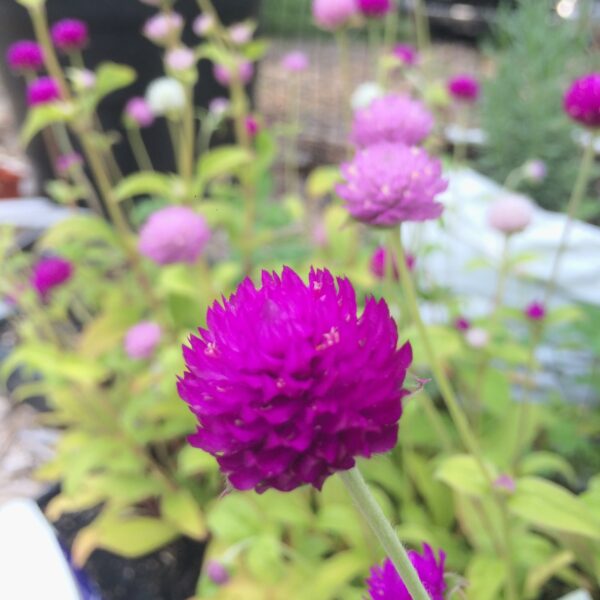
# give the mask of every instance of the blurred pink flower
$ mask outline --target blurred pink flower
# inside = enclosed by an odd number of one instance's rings
[[[281,67],[288,72],[301,72],[307,70],[310,65],[309,59],[306,53],[297,50],[288,53],[281,59]]]
[[[526,197],[516,194],[512,194],[500,198],[493,203],[490,208],[488,214],[488,222],[490,226],[498,231],[507,235],[513,234],[521,231],[528,227],[533,218],[533,207],[530,201]]]
[[[580,78],[574,81],[564,96],[564,110],[572,119],[580,124],[590,128],[596,128],[600,127],[600,73],[595,72],[587,74]]]
[[[529,304],[525,309],[524,313],[527,319],[536,322],[544,320],[546,316],[547,312],[545,304],[539,301],[534,301]]]
[[[313,0],[313,4],[312,8],[314,20],[319,27],[329,30],[334,30],[347,25],[352,18],[358,14],[358,8],[355,0]]]
[[[155,121],[155,117],[153,112],[146,100],[142,97],[132,97],[127,103],[125,107],[125,116],[134,124],[140,128],[150,127]]]
[[[173,12],[168,13],[159,13],[149,19],[146,22],[143,28],[143,32],[146,37],[157,44],[163,44],[176,38],[182,30],[184,23],[183,17],[179,13]]]
[[[387,249],[383,246],[379,246],[374,252],[371,258],[370,267],[372,274],[378,279],[385,279],[389,267],[388,263],[389,261],[389,254]],[[416,259],[415,256],[409,253],[405,253],[406,257],[406,264],[410,272],[413,271],[416,263]],[[400,276],[397,257],[393,255],[392,262],[394,279],[399,280]]]
[[[55,166],[58,173],[62,175],[67,175],[73,168],[79,167],[83,165],[83,157],[78,153],[75,152],[59,156],[56,160]]]
[[[238,23],[229,27],[229,35],[232,42],[236,45],[241,46],[246,44],[252,40],[254,33],[254,27],[247,23]]]
[[[89,36],[88,27],[86,23],[77,19],[64,19],[54,24],[51,29],[51,35],[54,45],[59,49],[65,52],[69,52],[83,49],[88,42]]]
[[[165,56],[165,62],[168,68],[174,71],[184,71],[192,68],[196,62],[196,56],[194,50],[184,46],[180,46],[168,50]]]
[[[27,90],[27,96],[28,106],[33,107],[45,104],[59,100],[62,97],[58,83],[52,77],[41,77],[29,83]]]
[[[74,270],[71,262],[60,257],[47,257],[39,260],[33,268],[32,276],[30,281],[32,286],[43,300],[47,300],[51,291],[70,280]]]
[[[451,78],[447,84],[447,89],[451,96],[457,100],[470,103],[474,102],[478,99],[480,92],[480,86],[478,80],[469,75],[463,74]]]
[[[229,87],[232,82],[232,73],[229,67],[221,64],[215,64],[213,70],[214,76],[218,83],[225,87]],[[238,64],[238,75],[241,81],[244,85],[248,84],[252,79],[254,75],[254,66],[250,61],[244,60]]]
[[[44,63],[43,51],[40,45],[36,42],[28,40],[23,40],[14,43],[10,46],[7,52],[7,64],[12,70],[19,71],[35,71],[41,68]]]
[[[375,18],[385,17],[393,8],[393,4],[391,0],[357,0],[358,7],[362,14],[368,17]]]
[[[124,344],[125,351],[131,359],[139,360],[151,358],[160,342],[162,334],[161,327],[156,323],[148,321],[144,321],[139,323],[128,330],[125,337]]]
[[[405,66],[414,66],[418,61],[418,54],[416,49],[412,45],[404,44],[399,44],[394,47],[393,51],[393,55],[395,56],[403,62]]]
[[[210,33],[215,28],[215,22],[212,16],[207,14],[202,14],[197,17],[193,23],[193,30],[196,35],[200,37],[203,37]]]

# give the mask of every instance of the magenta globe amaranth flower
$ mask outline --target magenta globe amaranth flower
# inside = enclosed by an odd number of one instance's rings
[[[441,163],[427,154],[423,149],[398,144],[380,143],[359,151],[351,162],[342,165],[342,173],[347,182],[337,186],[336,191],[346,204],[346,208],[355,219],[374,226],[389,227],[408,221],[423,221],[438,218],[443,211],[443,205],[435,201],[436,196],[447,189],[448,183],[442,177]]]
[[[252,138],[256,137],[260,131],[260,125],[256,117],[252,115],[248,115],[245,120],[245,128],[248,135]]]
[[[34,267],[30,281],[32,286],[41,298],[45,300],[49,297],[50,292],[56,288],[59,287],[71,279],[73,272],[73,264],[67,260],[60,257],[47,257],[39,260]]]
[[[179,206],[169,206],[152,214],[141,229],[138,248],[141,254],[161,265],[165,265],[177,263],[194,263],[200,256],[210,237],[210,230],[204,218],[190,208]]]
[[[50,77],[41,77],[31,82],[30,82],[27,88],[27,101],[29,106],[32,107],[45,104],[59,100],[61,96],[60,88],[56,80]]]
[[[539,301],[534,301],[529,304],[525,309],[524,313],[527,319],[531,321],[536,322],[543,321],[547,314],[547,310],[545,304]]]
[[[504,234],[509,235],[520,232],[527,228],[532,221],[534,213],[532,204],[526,197],[516,194],[511,194],[502,197],[495,201],[490,207],[488,213],[488,222],[491,227]]]
[[[313,0],[312,10],[314,19],[316,24],[323,29],[330,30],[335,30],[345,26],[350,22],[352,18],[358,14],[358,8],[355,0]]]
[[[444,600],[444,595],[447,587],[444,578],[445,561],[446,555],[441,549],[437,557],[429,545],[423,543],[423,552],[409,551],[409,558],[417,573],[422,584],[432,600]],[[371,600],[412,600],[412,597],[391,561],[387,558],[382,566],[374,566],[371,570],[370,578],[366,581]]]
[[[131,358],[135,360],[143,360],[151,358],[160,342],[162,334],[161,327],[156,323],[148,321],[144,321],[137,324],[129,329],[126,334],[124,342],[125,353]]]
[[[80,50],[85,47],[88,42],[89,36],[88,27],[86,23],[80,20],[70,18],[59,21],[52,26],[51,31],[51,35],[54,45],[59,49],[65,52],[70,52]]]
[[[7,63],[10,68],[15,71],[37,71],[43,66],[44,62],[43,50],[40,45],[36,42],[28,40],[21,40],[11,45],[7,52]]]
[[[281,67],[285,70],[291,73],[296,73],[304,71],[308,69],[310,65],[310,62],[307,54],[298,50],[290,52],[283,56],[281,63]]]
[[[226,585],[230,579],[230,575],[228,570],[221,562],[214,560],[210,560],[206,566],[206,575],[209,579],[212,582],[216,585],[221,586]]]
[[[371,258],[370,269],[373,275],[378,279],[384,279],[387,275],[390,266],[393,266],[393,275],[394,279],[399,280],[400,277],[397,256],[392,256],[392,265],[389,264],[389,251],[383,246],[379,246],[374,252]],[[405,252],[406,260],[406,264],[409,271],[413,271],[416,263],[416,258],[411,254]]]
[[[423,104],[406,96],[392,94],[373,100],[367,107],[357,111],[354,118],[351,139],[354,144],[361,147],[368,146],[381,142],[391,142],[409,145],[416,145],[423,141],[432,131],[434,123],[433,117]]]
[[[455,327],[457,331],[464,332],[468,331],[471,327],[471,322],[466,317],[462,316],[458,316],[454,321],[454,327]]]
[[[150,126],[155,122],[155,117],[152,109],[144,97],[132,97],[127,103],[125,107],[125,117],[130,123],[139,128],[145,128]]]
[[[225,87],[229,87],[233,81],[233,75],[234,71],[228,66],[220,64],[215,64],[213,70],[214,76],[218,83]],[[238,77],[241,83],[245,85],[251,81],[254,75],[254,66],[250,61],[244,60],[238,64],[237,69]]]
[[[414,46],[406,44],[399,44],[394,47],[393,51],[393,55],[397,58],[406,66],[413,66],[417,64],[418,60],[418,54],[416,49]]]
[[[397,327],[384,300],[367,299],[363,313],[358,316],[355,290],[346,278],[334,278],[328,270],[311,270],[307,286],[293,270],[286,267],[281,274],[263,272],[261,288],[247,278],[229,299],[213,305],[208,312],[206,325],[184,350],[186,369],[178,384],[179,393],[199,420],[197,433],[189,438],[191,445],[213,454],[232,486],[241,490],[254,489],[260,493],[272,488],[287,492],[307,483],[319,489],[331,474],[353,468],[356,458],[389,451],[396,444],[403,397],[408,393],[402,386],[413,357],[409,343],[398,349]]]
[[[378,18],[386,16],[393,8],[393,4],[391,0],[357,0],[357,4],[360,11],[365,16],[373,18]]]
[[[473,76],[462,74],[451,78],[447,84],[447,89],[451,96],[457,100],[470,103],[474,102],[479,98],[480,90],[479,82]]]
[[[67,175],[71,173],[76,169],[80,168],[83,164],[83,158],[78,152],[70,153],[58,156],[55,162],[55,166],[58,174],[63,175]]]
[[[565,112],[575,121],[582,125],[594,129],[600,127],[600,73],[596,72],[586,75],[574,81],[565,94],[563,104]]]

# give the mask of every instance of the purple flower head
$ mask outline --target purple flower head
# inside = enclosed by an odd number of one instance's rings
[[[314,19],[317,25],[323,29],[330,30],[335,30],[348,24],[353,17],[358,14],[356,0],[313,0],[312,10]]]
[[[231,107],[231,103],[229,99],[224,97],[218,97],[210,101],[209,108],[209,112],[213,115],[217,117],[222,117],[229,111]]]
[[[45,300],[49,297],[51,291],[67,282],[72,277],[73,269],[72,263],[60,257],[47,257],[39,260],[33,268],[32,276],[30,281],[32,286],[41,298]]]
[[[534,301],[529,304],[525,309],[524,313],[527,319],[531,321],[538,322],[544,320],[547,314],[547,310],[545,304],[538,301]]]
[[[466,330],[464,339],[469,346],[474,349],[481,350],[485,349],[489,344],[490,340],[490,336],[488,332],[484,329],[477,327],[471,327],[467,330]]]
[[[514,194],[501,197],[490,206],[488,213],[488,222],[491,227],[504,234],[509,235],[522,231],[528,227],[533,218],[533,208],[531,203],[525,196]]]
[[[405,66],[413,66],[417,64],[418,60],[418,54],[416,49],[412,45],[404,44],[399,44],[394,47],[393,51],[393,55],[402,61]]]
[[[448,91],[453,98],[460,101],[472,103],[478,100],[480,92],[480,86],[478,81],[473,76],[462,74],[464,75],[458,75],[450,79],[447,84]]]
[[[409,557],[422,583],[432,600],[444,600],[444,594],[446,590],[446,584],[444,579],[445,553],[440,549],[437,557],[429,545],[423,543],[423,554],[413,551],[409,551]],[[387,558],[382,566],[374,566],[371,570],[370,578],[366,582],[369,587],[369,593],[372,600],[412,600],[412,597],[391,561]]]
[[[548,171],[547,166],[545,162],[539,159],[533,159],[526,162],[523,166],[523,173],[525,177],[529,182],[534,183],[541,183],[546,178]]]
[[[125,353],[131,358],[137,360],[149,359],[154,354],[155,350],[161,339],[162,333],[160,326],[153,322],[145,321],[137,324],[129,329],[126,334],[124,342]]]
[[[193,25],[193,30],[196,35],[200,37],[203,37],[210,33],[214,30],[215,26],[215,22],[214,18],[210,15],[206,14],[201,14],[194,20]]]
[[[235,45],[242,46],[248,43],[252,40],[254,33],[254,26],[246,22],[242,22],[230,26],[228,31],[231,40]]]
[[[210,231],[204,218],[189,208],[178,206],[169,206],[152,214],[140,231],[139,246],[140,253],[160,265],[165,265],[177,263],[193,263],[198,259],[210,237]]]
[[[183,347],[186,370],[178,383],[179,394],[199,420],[197,433],[189,438],[190,444],[214,455],[233,488],[244,490],[255,489],[259,494],[269,489],[289,491],[307,483],[320,489],[330,474],[353,468],[356,458],[389,451],[395,446],[402,409],[402,399],[408,392],[402,386],[412,359],[411,345],[407,343],[398,349],[397,327],[384,300],[367,299],[362,315],[358,316],[355,292],[347,278],[334,278],[328,270],[311,270],[308,285],[290,268],[284,267],[282,274],[263,272],[261,288],[247,278],[229,299],[214,303],[207,314],[207,329],[199,329],[199,337],[191,336],[189,347]]]
[[[443,205],[434,201],[436,196],[447,189],[447,182],[442,177],[441,162],[431,157],[422,149],[399,144],[381,143],[359,151],[351,162],[342,165],[342,172],[347,182],[337,186],[336,190],[340,197],[345,200],[347,209],[355,219],[374,226],[391,227],[407,221],[422,221],[439,218],[443,210]]]
[[[167,51],[165,58],[165,62],[169,69],[176,71],[183,71],[188,70],[195,66],[196,60],[195,52],[191,48],[184,46],[179,46]]]
[[[379,246],[372,255],[370,266],[371,271],[377,279],[384,279],[386,276],[389,268],[388,261],[389,261],[387,248]],[[409,271],[413,271],[416,263],[416,259],[411,253],[406,253],[406,263]],[[399,280],[400,277],[397,257],[393,256],[392,260],[394,279]]]
[[[231,86],[232,81],[232,72],[230,68],[221,64],[215,64],[213,70],[214,76],[218,83],[225,87]],[[238,64],[238,77],[244,85],[248,84],[252,79],[254,75],[254,66],[250,61],[244,60]]]
[[[59,49],[65,52],[70,52],[76,50],[80,50],[87,44],[89,37],[88,27],[86,23],[77,19],[64,19],[54,24],[51,29],[51,35],[54,45]]]
[[[454,325],[455,329],[461,332],[463,332],[468,331],[471,327],[471,322],[466,318],[462,316],[458,316],[454,321]]]
[[[63,176],[68,174],[74,169],[83,165],[83,157],[77,152],[67,154],[57,157],[55,166],[58,173]]]
[[[410,146],[420,144],[430,133],[434,124],[433,117],[423,104],[406,96],[391,94],[374,100],[365,108],[358,110],[355,115],[351,137],[352,142],[361,148],[382,142],[402,143]]]
[[[310,67],[310,62],[307,54],[298,50],[287,53],[281,60],[281,67],[286,71],[293,73],[301,72],[306,70]]]
[[[255,116],[251,115],[246,117],[245,123],[245,127],[248,134],[252,139],[257,136],[260,130],[260,125],[258,121]]]
[[[181,31],[184,25],[183,17],[179,13],[173,12],[168,13],[158,13],[146,21],[143,30],[144,35],[156,44],[165,44],[172,40],[175,40]]]
[[[516,490],[516,484],[514,479],[510,475],[504,474],[496,478],[496,479],[493,483],[494,488],[508,494],[513,494]]]
[[[565,112],[575,121],[582,125],[591,128],[596,128],[600,127],[600,73],[590,73],[574,81],[565,94],[563,104]]]
[[[365,16],[373,18],[378,18],[386,16],[393,8],[392,0],[357,0],[357,4],[360,11]]]
[[[45,104],[59,100],[61,96],[60,88],[57,82],[53,78],[44,76],[33,81],[28,85],[27,92],[27,101],[29,106],[32,107]]]
[[[153,112],[146,100],[142,97],[132,97],[127,103],[125,107],[125,116],[131,123],[140,128],[150,127],[155,122],[155,117]]]
[[[9,48],[7,52],[7,63],[10,68],[15,71],[35,71],[39,69],[43,66],[44,60],[43,51],[40,45],[36,42],[28,40],[24,40],[13,43]]]
[[[206,568],[206,574],[209,579],[215,584],[219,586],[225,585],[229,582],[230,578],[229,572],[225,566],[219,561],[212,560],[207,563]]]

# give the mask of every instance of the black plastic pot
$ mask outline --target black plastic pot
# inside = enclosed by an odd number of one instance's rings
[[[105,128],[122,132],[121,121],[122,110],[128,98],[134,95],[143,95],[147,84],[153,79],[163,74],[160,49],[141,35],[143,24],[156,10],[136,0],[48,0],[47,5],[50,23],[62,18],[73,17],[85,20],[90,28],[91,44],[84,52],[86,64],[92,68],[107,60],[128,64],[134,67],[139,75],[135,84],[108,97],[102,104],[99,111],[100,119]],[[22,123],[26,113],[25,88],[22,79],[7,71],[3,58],[9,45],[20,39],[33,38],[33,31],[26,10],[14,0],[0,0],[0,71],[14,108],[18,124]],[[166,124],[159,122],[143,133],[154,163],[157,170],[168,171],[174,168]],[[260,0],[215,0],[215,6],[225,24],[257,16]],[[200,64],[200,78],[195,93],[197,105],[206,106],[212,98],[224,95],[224,89],[214,81],[210,64],[203,60]],[[53,171],[40,139],[36,139],[29,149],[28,153],[34,164],[40,182],[44,182],[53,176]],[[184,16],[186,23],[184,41],[191,46],[198,42],[191,29],[192,22],[199,12],[196,0],[179,0],[174,8]],[[122,143],[116,148],[117,160],[126,175],[136,169],[135,161],[126,143]]]
[[[187,600],[194,596],[206,546],[205,542],[198,542],[185,537],[181,537],[158,551],[138,559],[126,559],[105,551],[95,551],[86,564],[83,573],[77,574],[82,581],[91,583],[91,588],[97,590],[102,600]],[[77,533],[96,517],[98,511],[93,509],[85,512],[65,515],[53,524],[59,540],[67,554]],[[60,492],[59,485],[53,487],[42,497],[37,500],[42,511],[52,499]]]

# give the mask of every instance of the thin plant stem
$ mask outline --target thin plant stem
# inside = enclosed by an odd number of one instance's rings
[[[350,46],[348,32],[346,28],[340,28],[336,33],[336,41],[338,49],[341,76],[340,97],[340,105],[342,106],[344,122],[344,132],[349,131],[352,120],[352,111],[348,99],[352,92],[352,72],[350,52]],[[350,154],[350,147],[348,144],[348,151]]]
[[[186,188],[186,193],[191,195],[192,190],[193,168],[195,141],[196,137],[195,132],[194,103],[194,89],[192,85],[185,85],[185,104],[181,132],[181,138],[180,163],[181,172],[180,174]]]
[[[561,261],[566,250],[571,229],[574,221],[577,217],[588,185],[591,178],[595,155],[595,142],[598,136],[590,134],[583,156],[573,190],[568,204],[567,213],[567,221],[563,230],[552,268],[545,295],[544,304],[549,305],[558,284],[558,279],[560,272]]]
[[[424,0],[415,0],[414,5],[415,31],[418,51],[423,55],[427,54],[431,46],[429,27]]]
[[[153,171],[153,165],[139,128],[137,127],[127,127],[126,130],[128,140],[137,163],[141,171]]]
[[[507,568],[507,581],[506,588],[508,600],[518,600],[511,546],[508,514],[504,500],[495,491],[493,487],[493,474],[485,463],[481,449],[476,437],[473,432],[434,349],[420,314],[415,288],[407,266],[405,254],[403,249],[400,231],[392,230],[390,236],[392,244],[396,252],[404,292],[415,324],[424,347],[429,364],[451,417],[457,429],[463,444],[473,457],[489,487],[493,497],[500,511],[503,525],[504,558]]]
[[[412,563],[406,550],[377,502],[373,496],[359,470],[356,467],[348,471],[342,471],[339,475],[358,510],[367,522],[395,567],[398,574],[401,578],[410,594],[414,600],[430,600],[430,596],[425,589]]]

